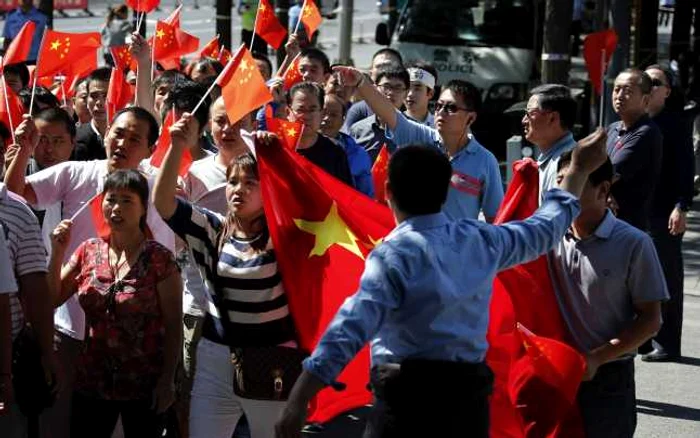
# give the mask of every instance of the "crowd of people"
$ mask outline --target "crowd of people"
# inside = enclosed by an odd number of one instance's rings
[[[538,149],[540,209],[528,220],[492,225],[505,195],[498,160],[469,130],[480,112],[481,91],[465,80],[452,80],[439,87],[438,71],[427,62],[404,63],[401,54],[387,47],[374,54],[368,73],[346,66],[332,66],[323,50],[301,47],[294,35],[287,44],[288,62],[298,54],[302,81],[285,90],[265,54],[255,53],[255,61],[275,100],[238,120],[230,120],[219,88],[211,85],[224,67],[217,59],[195,59],[181,71],[158,71],[151,82],[152,61],[146,39],[134,32],[129,47],[137,65],[135,102],[107,117],[106,103],[111,70],[99,67],[76,85],[74,99],[62,103],[46,88],[32,90],[25,64],[4,66],[6,85],[20,95],[27,110],[33,93],[33,111],[12,127],[0,125],[3,154],[0,189],[0,426],[3,436],[111,437],[119,419],[125,437],[187,436],[268,438],[300,436],[309,402],[318,391],[329,385],[367,342],[371,344],[374,411],[367,424],[367,436],[461,436],[467,426],[473,436],[488,437],[488,399],[493,378],[484,358],[492,282],[499,271],[546,254],[559,308],[574,347],[586,357],[586,372],[577,396],[586,437],[632,437],[637,426],[633,359],[639,348],[645,361],[677,360],[681,355],[683,276],[681,242],[694,193],[692,137],[670,101],[675,78],[663,65],[622,71],[615,80],[611,101],[620,120],[577,142],[572,134],[577,106],[567,86],[546,84],[532,88],[522,122],[525,138]],[[243,347],[299,346],[276,256],[265,215],[258,166],[245,137],[251,131],[262,148],[274,136],[266,131],[266,113],[304,125],[295,151],[337,179],[371,198],[381,189],[398,225],[368,257],[357,293],[347,300],[308,359],[287,401],[244,398],[234,390],[232,352]],[[18,397],[11,361],[14,345],[31,337],[49,402]],[[171,115],[170,148],[158,168],[148,163],[167,117]],[[391,156],[386,187],[375,187],[371,169],[384,147]],[[103,235],[86,212],[95,199],[108,230]],[[123,11],[115,10],[106,28],[125,29]],[[185,152],[194,160],[184,176],[178,171]],[[425,375],[436,379],[434,386],[421,383]]]

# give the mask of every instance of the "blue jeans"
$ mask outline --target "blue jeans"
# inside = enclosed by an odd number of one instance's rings
[[[637,423],[634,363],[632,359],[609,363],[601,366],[592,380],[581,384],[577,397],[587,438],[633,438]]]

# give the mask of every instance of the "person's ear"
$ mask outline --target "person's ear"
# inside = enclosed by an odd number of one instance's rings
[[[472,111],[467,114],[466,123],[466,127],[470,127],[477,119],[477,113],[473,111]]]
[[[427,89],[427,93],[426,93],[428,100],[432,100],[432,97],[433,99],[435,93],[434,89],[428,88]]]
[[[610,181],[604,181],[599,185],[599,189],[598,198],[603,200],[603,202],[607,203],[608,196],[609,196],[612,184],[612,182]]]

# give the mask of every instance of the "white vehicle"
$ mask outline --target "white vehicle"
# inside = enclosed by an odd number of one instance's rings
[[[406,62],[417,60],[432,63],[438,71],[438,84],[443,84],[453,79],[460,79],[469,81],[481,90],[484,106],[475,129],[480,140],[498,155],[504,154],[506,136],[499,135],[499,118],[504,110],[514,103],[525,99],[534,69],[535,55],[535,0],[407,0],[401,10],[395,30],[390,36],[386,23],[380,23],[377,29],[377,43],[387,45],[399,51]]]

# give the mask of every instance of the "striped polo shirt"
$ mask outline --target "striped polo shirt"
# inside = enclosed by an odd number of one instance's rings
[[[4,184],[0,182],[0,223],[8,248],[9,257],[18,283],[20,283],[22,276],[34,273],[47,273],[47,255],[42,238],[38,220],[31,210],[18,195],[8,191]],[[22,310],[17,294],[10,294],[10,303],[13,340],[19,332],[24,322]]]
[[[167,223],[188,245],[192,257],[204,280],[206,295],[206,313],[202,335],[209,340],[234,347],[278,345],[295,341],[295,332],[273,249],[267,232],[249,241],[232,237],[228,238],[219,253],[218,246],[218,236],[223,226],[224,217],[214,212],[195,206],[179,198],[176,210]],[[253,246],[259,238],[267,241],[265,249],[256,251]]]

